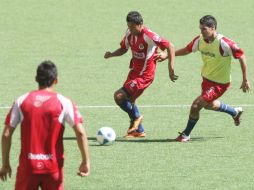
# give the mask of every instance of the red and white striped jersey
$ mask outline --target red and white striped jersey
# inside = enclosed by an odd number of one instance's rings
[[[71,126],[84,122],[81,116],[72,101],[61,95],[55,92],[51,92],[44,90],[37,90],[25,94],[19,97],[14,103],[5,120],[5,124],[15,128],[21,122],[21,151],[19,161],[20,162],[19,167],[20,167],[28,172],[41,174],[44,173],[52,173],[58,171],[59,168],[63,166],[63,161],[64,157],[63,150],[63,134],[65,121]]]
[[[132,53],[132,57],[130,65],[130,67],[135,73],[139,75],[150,76],[154,76],[154,74],[156,67],[156,63],[154,60],[154,56],[157,51],[158,47],[162,50],[164,50],[169,47],[170,42],[164,39],[157,34],[153,32],[149,29],[145,27],[144,27],[140,35],[136,36],[131,34],[130,30],[128,29],[124,37],[120,43],[121,48],[125,49],[129,49],[130,46]]]
[[[225,57],[228,56],[232,56],[236,59],[239,59],[244,53],[242,49],[238,47],[236,43],[228,38],[218,33],[217,38],[220,38],[220,50],[221,56]],[[190,52],[195,52],[199,50],[199,42],[202,37],[202,35],[198,35],[200,36],[196,36],[186,47]]]

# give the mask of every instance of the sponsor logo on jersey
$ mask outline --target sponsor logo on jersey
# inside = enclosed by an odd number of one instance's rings
[[[142,52],[140,52],[132,51],[132,54],[134,58],[140,59],[144,59],[145,58],[145,54]]]
[[[43,162],[38,162],[36,165],[37,169],[43,169],[45,167]]]
[[[214,53],[201,51],[201,54],[207,56],[215,58],[215,54]]]
[[[51,154],[40,154],[42,153],[38,154],[28,153],[28,159],[33,160],[52,160],[53,159],[53,155]]]
[[[35,105],[35,107],[39,107],[46,101],[52,97],[50,96],[45,96],[39,95],[35,97],[34,107]]]
[[[144,45],[142,44],[143,43],[139,44],[139,49],[142,50],[144,49]]]

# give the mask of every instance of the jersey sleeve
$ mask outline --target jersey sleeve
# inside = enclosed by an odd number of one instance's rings
[[[220,42],[221,43],[220,46],[221,49],[220,50],[222,55],[225,56],[232,56],[236,59],[239,59],[244,53],[242,49],[238,47],[238,45],[233,41],[225,37],[223,37]]]
[[[15,101],[12,106],[6,117],[5,121],[5,125],[7,125],[15,128],[20,122],[21,119],[20,114],[20,109],[18,105],[18,103],[19,102]]]
[[[170,46],[170,42],[163,38],[159,36],[154,36],[153,40],[158,47],[162,50],[164,50]]]
[[[144,31],[147,37],[151,39],[156,46],[157,46],[162,50],[164,50],[170,46],[170,42],[167,40],[163,38],[154,32],[147,28],[145,28]]]
[[[65,115],[65,120],[72,128],[75,124],[76,125],[79,123],[83,123],[83,119],[77,108],[71,100],[68,100],[66,103],[65,112],[64,117]]]
[[[200,34],[199,36],[196,36],[186,47],[190,52],[194,52],[198,51],[198,46],[200,38]]]
[[[129,46],[128,37],[130,34],[130,33],[129,29],[128,29],[125,35],[121,41],[120,43],[120,47],[123,49],[129,49]]]
[[[18,98],[13,104],[11,108],[6,117],[5,121],[5,125],[7,125],[15,128],[22,120],[23,119],[23,115],[20,106],[21,108],[21,106],[23,102],[29,94],[30,93],[27,93],[23,95]]]

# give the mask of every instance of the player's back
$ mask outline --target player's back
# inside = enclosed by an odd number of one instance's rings
[[[21,158],[26,160],[28,164],[35,173],[43,173],[48,170],[50,171],[55,170],[57,166],[56,162],[62,159],[63,155],[63,147],[62,138],[64,130],[63,124],[58,121],[63,109],[63,106],[57,96],[57,93],[53,92],[49,92],[45,90],[36,90],[38,91],[33,91],[27,94],[20,106],[21,115],[23,115],[23,119],[21,119]]]

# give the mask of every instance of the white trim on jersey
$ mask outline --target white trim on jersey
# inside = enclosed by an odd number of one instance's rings
[[[128,36],[130,35],[130,31],[129,28],[126,32],[125,37],[125,45],[126,49],[130,49],[129,48]]]
[[[60,101],[63,107],[63,109],[58,119],[59,122],[63,124],[66,122],[72,127],[74,126],[74,110],[72,102],[67,98],[60,94],[57,94],[57,97]]]
[[[221,38],[220,41],[221,47],[223,51],[223,56],[232,56],[233,54],[232,50],[229,44]]]
[[[9,123],[11,127],[15,128],[23,119],[23,113],[21,111],[20,107],[23,102],[25,99],[29,94],[30,93],[27,93],[23,95],[18,98],[17,99],[13,105],[11,109],[10,121]]]
[[[144,35],[144,41],[148,44],[146,57],[143,68],[142,69],[140,73],[140,75],[143,75],[143,72],[146,70],[148,58],[149,60],[154,53],[157,47],[156,43],[145,34]]]
[[[197,52],[198,51],[199,41],[200,41],[200,37],[196,39],[193,44],[192,48],[192,52]]]

